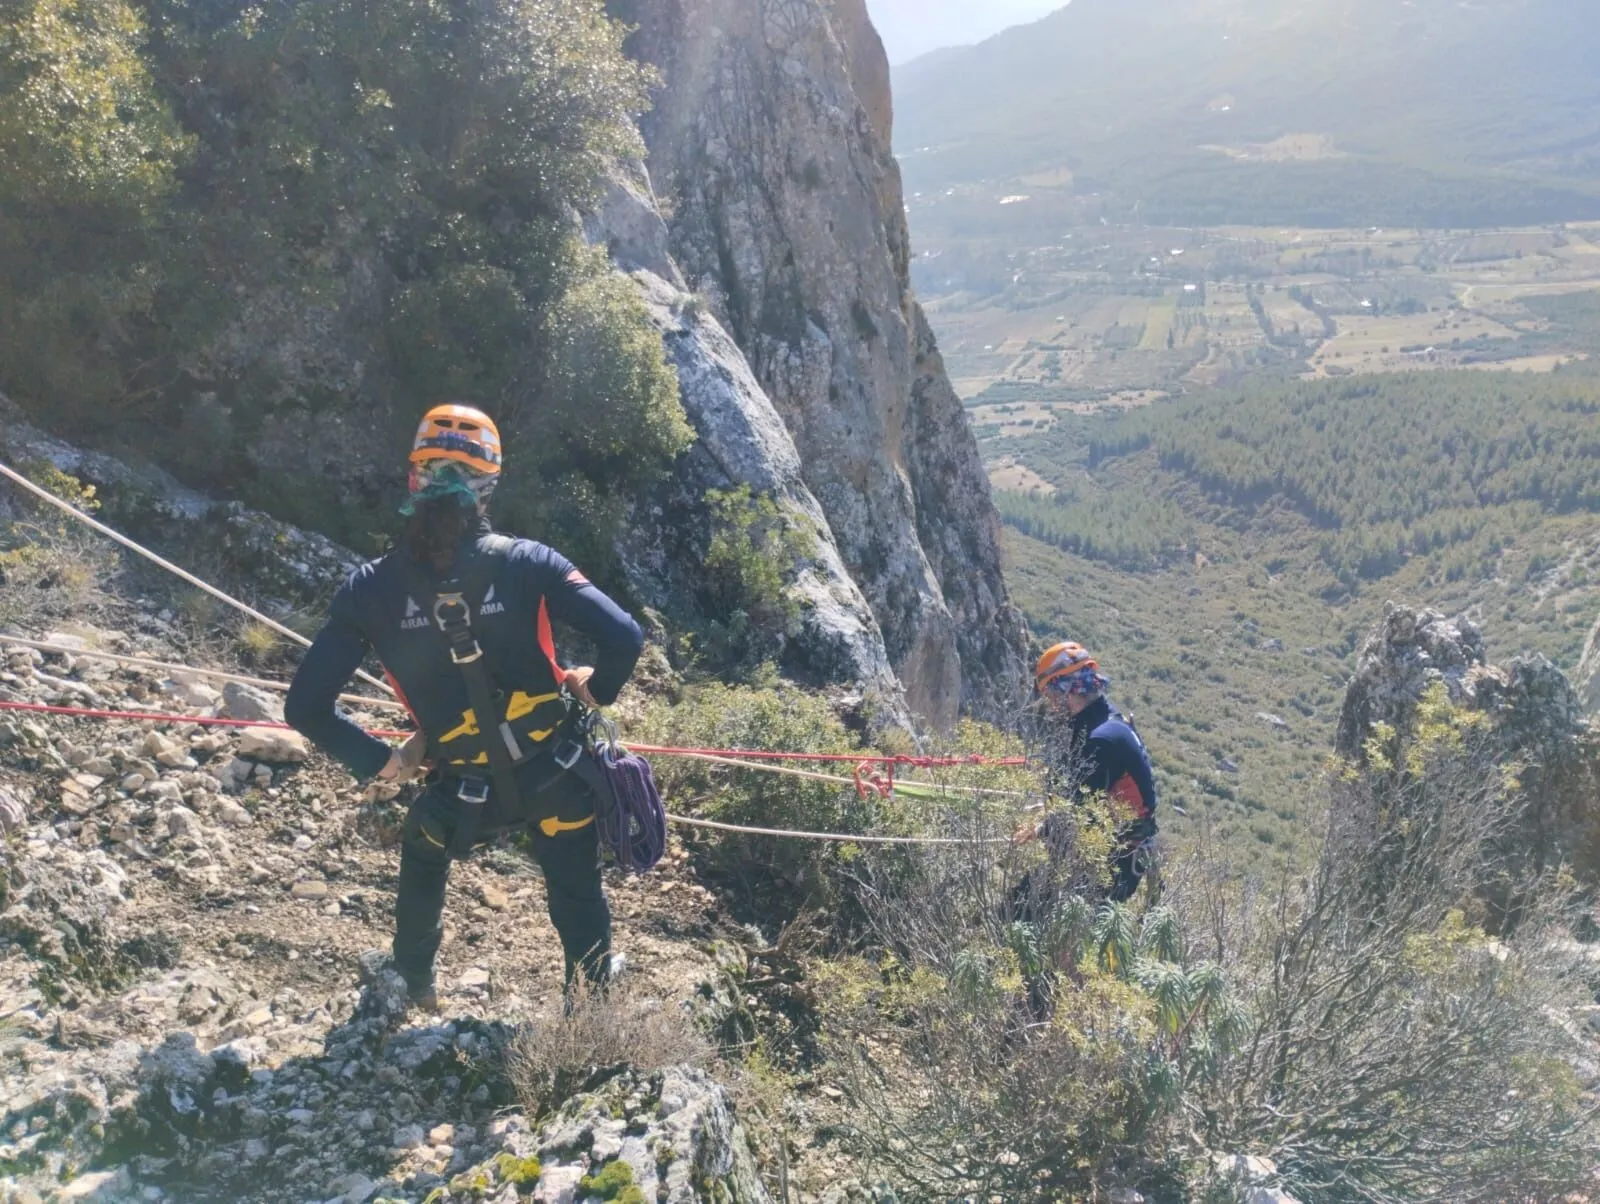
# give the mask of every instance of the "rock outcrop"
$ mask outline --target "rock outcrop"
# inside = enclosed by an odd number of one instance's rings
[[[283,610],[315,600],[319,602],[361,563],[359,556],[326,537],[300,529],[238,503],[219,501],[189,488],[155,465],[79,448],[31,426],[12,403],[0,395],[0,458],[12,466],[47,465],[95,488],[104,518],[120,530],[168,549],[182,548],[186,563],[197,567],[206,562],[250,583],[253,598],[278,600]],[[4,510],[14,492],[9,484],[0,496],[0,517],[10,517]]]
[[[811,534],[812,555],[792,568],[790,588],[800,600],[799,627],[788,636],[784,665],[793,674],[814,684],[849,683],[865,689],[886,721],[908,722],[904,698],[875,615],[849,573],[822,508],[802,478],[800,455],[768,396],[755,381],[742,354],[712,315],[697,310],[689,296],[642,266],[633,273],[677,371],[685,407],[699,438],[679,462],[673,478],[637,510],[618,547],[632,588],[647,605],[671,611],[674,599],[693,595],[705,550],[705,495],[745,484],[776,499],[788,522]]]
[[[952,722],[962,704],[990,710],[1012,694],[1021,676],[1024,628],[1006,598],[1000,567],[998,523],[974,441],[909,282],[909,243],[898,170],[889,148],[892,118],[886,59],[860,0],[612,0],[611,11],[637,27],[629,51],[660,68],[664,82],[644,129],[671,257],[686,282],[732,336],[793,439],[803,481],[818,502],[851,578],[869,603],[912,711],[941,726]]]
[[[1578,693],[1579,704],[1590,715],[1600,715],[1600,620],[1590,635],[1575,675],[1574,685]]]
[[[1600,777],[1600,733],[1585,719],[1578,692],[1560,669],[1540,654],[1517,656],[1502,667],[1490,664],[1481,632],[1470,619],[1388,604],[1383,621],[1360,650],[1355,674],[1348,684],[1336,736],[1336,751],[1358,763],[1376,723],[1405,734],[1413,725],[1420,700],[1433,685],[1443,686],[1452,702],[1489,717],[1484,736],[1497,763],[1516,766],[1528,807],[1523,835],[1541,863],[1564,858],[1590,880],[1600,879],[1600,821],[1593,804]]]

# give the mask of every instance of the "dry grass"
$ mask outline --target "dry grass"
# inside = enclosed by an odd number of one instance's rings
[[[269,661],[277,650],[281,637],[269,627],[257,621],[248,621],[240,630],[237,637],[238,652],[246,662],[252,664],[260,664]]]
[[[551,1019],[539,1018],[522,1025],[506,1052],[507,1075],[530,1116],[541,1117],[554,1112],[566,1099],[598,1085],[625,1067],[649,1072],[671,1066],[702,1064],[710,1058],[709,1046],[676,1004],[619,986],[603,992],[577,985],[569,1014]]]

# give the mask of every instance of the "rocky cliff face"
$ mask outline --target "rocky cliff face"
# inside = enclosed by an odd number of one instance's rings
[[[629,50],[660,69],[665,82],[644,128],[670,255],[686,282],[735,341],[798,451],[800,479],[818,504],[850,578],[867,600],[911,710],[940,726],[952,722],[962,704],[992,709],[1014,690],[1022,669],[1023,628],[1003,589],[996,517],[975,445],[909,282],[909,241],[897,168],[890,152],[891,112],[886,59],[860,0],[612,0],[612,12],[638,27]]]
[[[1575,675],[1574,684],[1578,692],[1580,705],[1590,714],[1600,716],[1600,620],[1596,625],[1589,638]]]

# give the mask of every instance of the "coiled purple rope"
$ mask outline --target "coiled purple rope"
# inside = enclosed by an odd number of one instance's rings
[[[641,874],[652,870],[665,855],[667,840],[667,820],[665,808],[648,762],[612,743],[604,743],[597,748],[596,759],[611,789],[613,806],[601,808],[598,818],[599,836],[604,845],[611,850],[619,867],[627,873]]]

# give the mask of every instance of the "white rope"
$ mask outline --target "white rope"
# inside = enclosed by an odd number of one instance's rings
[[[303,647],[311,647],[311,641],[301,634],[211,585],[74,507],[28,479],[0,461],[0,473],[38,498],[171,573],[193,586],[245,614]],[[386,683],[359,669],[356,676],[392,695],[393,691]]]
[[[739,769],[787,776],[857,789],[859,784],[852,778],[777,765],[698,752],[672,752],[661,754],[677,759],[697,760]],[[996,790],[968,786],[922,782],[909,779],[896,779],[893,786],[897,789],[902,786],[924,791],[1022,798],[1030,797],[1020,792]],[[621,742],[625,748],[627,741]]]
[[[16,645],[44,652],[104,660],[120,664],[241,684],[282,693],[287,692],[290,687],[288,683],[228,672],[103,651],[90,648],[78,648],[31,639],[0,631],[0,644]],[[393,698],[374,698],[351,694],[340,694],[339,700],[349,704],[374,708],[404,711],[406,705]]]
[[[882,845],[1001,845],[1010,843],[1010,838],[974,838],[898,837],[842,834],[758,828],[683,817],[667,814],[669,822],[683,826],[731,833],[836,843]]]

